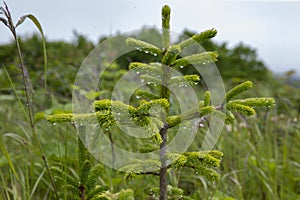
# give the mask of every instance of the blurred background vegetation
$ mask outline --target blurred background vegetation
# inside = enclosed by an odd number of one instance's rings
[[[294,77],[294,71],[289,71],[284,74],[278,75],[271,72],[259,58],[255,50],[241,43],[230,49],[226,43],[216,43],[212,41],[206,41],[201,44],[207,51],[217,51],[219,55],[219,60],[216,64],[222,76],[226,89],[230,88],[246,80],[254,81],[254,89],[244,95],[255,96],[267,96],[274,97],[276,101],[275,108],[261,110],[255,117],[247,118],[240,116],[233,126],[226,126],[216,148],[224,152],[225,156],[220,171],[222,175],[221,181],[217,183],[210,183],[189,171],[185,171],[179,174],[171,171],[169,179],[171,184],[184,188],[188,195],[196,199],[227,199],[231,198],[242,199],[300,199],[300,91],[300,81]],[[86,37],[75,32],[73,42],[57,41],[47,41],[48,70],[47,75],[47,92],[44,88],[43,54],[42,41],[40,37],[36,35],[20,38],[21,47],[30,82],[33,107],[35,111],[36,126],[47,157],[51,165],[64,163],[72,170],[77,168],[75,160],[77,150],[75,129],[68,125],[51,125],[43,120],[44,115],[61,112],[71,112],[72,92],[76,74],[83,60],[96,45]],[[28,124],[19,103],[17,96],[21,97],[20,101],[25,102],[23,98],[24,94],[15,42],[0,46],[0,129],[3,143],[8,152],[26,190],[20,186],[20,182],[13,176],[9,161],[2,152],[0,159],[0,189],[3,199],[24,199],[27,193],[31,194],[32,199],[46,199],[51,197],[49,182],[37,152],[35,143]],[[120,174],[106,167],[103,174],[99,181],[108,185],[110,190],[114,192],[129,188],[135,189],[136,199],[153,199],[150,194],[150,188],[157,182],[155,177],[138,177],[136,181],[125,182]],[[119,57],[114,65],[106,71],[103,76],[105,81],[99,89],[100,93],[97,98],[107,98],[106,90],[112,90],[117,79],[128,70],[128,63],[134,61],[155,62],[157,58],[140,52],[136,50]],[[156,29],[144,29],[132,36],[142,39],[161,36]],[[201,147],[201,132],[189,148],[194,149]],[[185,30],[176,40],[181,40],[195,33]],[[189,69],[185,68],[181,73],[194,74]],[[122,44],[117,43],[115,50],[122,49]],[[129,35],[118,34],[126,39]],[[102,36],[99,43],[107,38]]]

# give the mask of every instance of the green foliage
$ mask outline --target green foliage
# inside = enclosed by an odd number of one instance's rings
[[[217,32],[213,29],[195,35],[183,42],[168,47],[163,49],[159,43],[152,44],[161,51],[161,55],[154,55],[136,50],[131,53],[128,60],[134,61],[129,69],[139,73],[140,77],[152,83],[148,90],[143,87],[136,91],[136,103],[128,105],[122,102],[108,100],[111,95],[105,89],[113,87],[116,79],[124,74],[128,61],[122,58],[115,63],[102,75],[105,79],[99,86],[99,91],[86,91],[80,88],[73,88],[90,100],[95,99],[95,113],[71,115],[69,108],[62,105],[70,95],[71,83],[83,57],[88,53],[93,46],[85,37],[77,35],[73,43],[61,42],[48,42],[48,86],[53,89],[53,99],[49,98],[39,89],[44,86],[42,40],[36,35],[31,38],[19,38],[24,53],[24,57],[35,93],[34,109],[39,110],[50,107],[52,100],[55,107],[36,114],[37,129],[52,169],[61,198],[80,199],[82,187],[91,192],[86,193],[86,199],[134,199],[133,190],[121,188],[135,188],[135,199],[158,199],[160,188],[153,188],[148,197],[149,185],[156,186],[158,176],[147,176],[143,171],[149,169],[158,169],[151,174],[157,175],[161,164],[161,160],[139,160],[126,167],[125,178],[129,179],[135,177],[134,181],[124,182],[121,176],[94,162],[90,159],[82,144],[76,142],[75,134],[68,129],[75,125],[79,127],[88,124],[100,123],[103,128],[111,128],[132,116],[134,124],[147,128],[149,140],[138,149],[141,153],[157,150],[162,142],[160,133],[164,117],[169,126],[169,136],[180,123],[198,117],[208,117],[213,114],[225,117],[227,125],[222,138],[216,148],[225,153],[225,157],[220,164],[222,156],[215,151],[197,152],[201,145],[201,129],[189,151],[181,154],[174,152],[167,152],[167,156],[173,161],[168,170],[169,187],[167,187],[168,199],[234,199],[297,199],[299,195],[299,134],[299,89],[287,84],[283,80],[273,79],[268,83],[266,67],[257,59],[255,50],[243,45],[230,49],[224,44],[219,45],[209,41]],[[2,135],[1,148],[5,156],[0,161],[1,199],[55,199],[43,166],[37,158],[37,150],[28,126],[24,125],[25,118],[20,114],[21,108],[13,94],[19,95],[21,104],[24,99],[17,58],[14,44],[0,46],[1,64],[4,64],[16,87],[14,92],[2,68],[0,72],[1,113],[5,113],[0,119],[1,123],[0,127],[1,133],[16,133]],[[212,105],[209,91],[200,94],[199,109],[180,114],[176,113],[155,112],[172,108],[173,103],[159,94],[161,81],[156,76],[164,71],[162,62],[170,66],[181,58],[177,54],[192,44],[194,39],[209,50],[218,51],[218,66],[225,80],[230,80],[228,87],[246,80],[256,81],[254,90],[249,90],[252,84],[247,82],[234,88],[227,93],[227,101],[220,105]],[[188,61],[185,68],[175,65],[186,74],[182,77],[170,77],[168,85],[189,84],[199,88],[199,75],[193,74]],[[148,35],[162,36],[153,30],[137,33],[144,37]],[[276,96],[276,106],[273,98],[256,98],[251,96],[265,96]],[[215,180],[219,178],[218,184],[208,183],[206,179]],[[254,115],[256,110],[260,112],[250,118],[246,118],[241,115]],[[50,100],[39,103],[40,96]],[[61,148],[71,148],[63,155]],[[120,111],[121,115],[118,120],[116,111]],[[50,124],[42,122],[46,117]],[[82,156],[72,155],[80,151]],[[132,145],[136,141],[125,141]],[[112,134],[116,135],[118,131],[113,130]],[[275,105],[275,110],[268,108]],[[65,122],[65,126],[57,125]],[[169,34],[167,29],[164,33]]]
[[[167,189],[168,199],[173,200],[181,199],[182,200],[192,200],[194,199],[187,196],[184,195],[184,191],[180,188],[169,185],[168,184]],[[157,199],[156,197],[160,196],[159,195],[159,189],[158,187],[154,187],[150,189],[150,193],[151,199]]]
[[[226,100],[228,101],[232,99],[233,97],[238,95],[243,92],[248,90],[248,89],[252,88],[253,84],[251,81],[247,81],[239,85],[234,87],[234,88],[227,92],[226,96]]]
[[[227,121],[232,121],[233,123],[233,118],[230,113],[233,112],[237,112],[247,116],[250,116],[256,114],[254,107],[259,107],[261,106],[266,107],[270,107],[275,105],[275,100],[272,98],[248,98],[246,99],[230,100],[234,97],[246,91],[251,88],[252,88],[253,85],[251,81],[247,81],[245,82],[240,84],[232,89],[226,93],[226,98],[228,102],[225,107],[229,110],[225,113],[227,114]],[[232,111],[230,112],[228,112],[228,111]]]
[[[130,70],[134,70],[138,75],[139,73],[146,74],[152,74],[154,76],[160,76],[162,72],[162,71],[161,67],[159,63],[151,63],[147,64],[138,62],[133,62],[129,64],[129,68]]]
[[[63,198],[72,199],[84,199],[88,200],[101,199],[110,199],[106,195],[108,188],[107,186],[102,186],[97,183],[99,178],[103,172],[103,166],[99,164],[92,166],[88,153],[79,137],[78,138],[78,158],[79,170],[77,174],[72,174],[65,169],[60,167],[52,167],[51,169],[55,176],[56,183],[60,185],[60,189],[59,192],[60,198],[65,199]]]
[[[150,44],[149,43],[134,39],[135,38],[130,38],[126,40],[127,45],[135,48],[139,51],[141,51],[146,53],[150,53],[154,55],[160,55],[162,53],[160,49],[154,45]]]
[[[216,36],[217,32],[215,29],[209,29],[211,30],[207,30],[198,34],[191,35],[193,36],[181,42],[180,43],[179,45],[182,49],[191,45],[195,44],[195,42],[200,43]]]
[[[179,39],[181,42],[181,44],[191,44],[196,41],[207,51],[217,51],[219,55],[218,60],[216,64],[222,76],[222,79],[227,83],[236,84],[248,80],[255,82],[261,81],[266,82],[270,77],[270,72],[267,67],[262,60],[258,58],[257,51],[253,48],[242,43],[239,44],[234,47],[229,48],[226,42],[221,43],[217,43],[211,40],[208,40],[209,36],[214,37],[218,31],[213,29],[211,30],[207,30],[202,33],[198,34],[196,32],[185,30],[181,35]],[[189,51],[192,55],[198,51],[203,51],[203,49],[195,48]],[[187,73],[197,73],[190,68],[187,69],[182,70]],[[199,40],[194,37],[197,35],[199,35]],[[191,39],[194,38],[195,40]]]
[[[219,151],[215,150],[214,151],[202,152],[186,152],[182,154],[171,154],[169,155],[173,161],[173,164],[175,168],[180,168],[185,167],[194,169],[196,173],[206,177],[207,178],[212,181],[217,181],[220,179],[220,175],[212,168],[218,167],[220,166],[220,162],[223,156],[223,153]]]
[[[172,63],[175,67],[179,67],[180,66],[181,68],[191,64],[202,64],[213,63],[217,61],[218,53],[216,52],[204,52],[202,53],[193,55],[182,58],[177,60]]]

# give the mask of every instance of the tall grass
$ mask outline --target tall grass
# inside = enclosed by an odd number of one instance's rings
[[[300,154],[300,144],[299,125],[297,126],[295,122],[291,123],[292,117],[286,116],[279,120],[275,115],[271,115],[262,122],[262,117],[241,120],[235,129],[227,131],[223,141],[219,145],[222,150],[227,153],[222,164],[223,168],[223,180],[220,181],[219,188],[228,194],[238,199],[295,199],[299,198],[299,183],[300,171],[299,160],[296,155]]]
[[[231,197],[241,200],[258,199],[281,199],[295,200],[300,199],[300,164],[299,160],[300,150],[300,134],[299,115],[290,109],[286,112],[279,112],[263,110],[263,114],[247,119],[240,117],[234,125],[224,129],[222,137],[216,147],[225,154],[220,171],[222,178],[218,183],[210,183],[190,170],[183,170],[178,172],[172,171],[168,174],[169,182],[184,188],[188,195],[196,199],[225,199]],[[76,159],[77,151],[76,136],[71,125],[52,125],[42,121],[36,122],[33,117],[33,105],[30,99],[28,84],[25,67],[22,63],[22,53],[15,32],[16,45],[19,51],[23,80],[24,90],[16,89],[8,71],[4,71],[13,89],[15,96],[7,100],[1,99],[0,113],[1,129],[0,147],[2,153],[0,159],[0,199],[55,199],[55,183],[51,176],[44,176],[49,172],[48,163],[55,164],[71,172],[76,171]],[[110,191],[115,192],[119,191],[123,188],[135,188],[135,199],[156,199],[151,194],[150,190],[157,182],[157,177],[139,177],[134,181],[124,181],[122,175],[111,169],[106,168],[103,177],[99,177],[100,183],[109,185]],[[196,138],[190,149],[200,149],[203,138],[200,133]],[[131,141],[120,137],[114,139],[122,145]],[[41,26],[37,24],[38,20],[33,20],[36,26],[41,30]],[[1,12],[8,12],[8,8],[3,8]],[[16,28],[10,20],[10,28]],[[22,91],[25,91],[26,97],[22,96]],[[136,144],[128,144],[130,148]],[[36,18],[29,17],[31,20]]]
[[[24,22],[27,18],[31,20],[39,30],[41,34],[43,39],[44,60],[45,78],[44,76],[45,84],[45,90],[46,88],[46,78],[47,62],[45,42],[44,34],[41,26],[39,22],[36,17],[30,14],[28,15],[21,16],[16,24],[14,24],[11,14],[8,7],[4,1],[4,6],[0,8],[0,15],[1,13],[0,21],[9,29],[13,36],[17,50],[17,53],[19,57],[20,67],[22,79],[22,83],[24,88],[25,104],[27,109],[27,113],[24,113],[28,120],[28,124],[31,130],[31,132],[34,137],[38,147],[38,151],[44,163],[44,165],[49,176],[51,184],[56,195],[58,197],[53,179],[51,175],[47,160],[46,159],[42,145],[40,141],[35,127],[34,118],[33,103],[31,97],[31,93],[33,89],[30,83],[28,71],[24,64],[20,45],[19,40],[17,33],[16,28]],[[17,175],[15,168],[14,168],[9,155],[6,150],[4,145],[1,139],[1,149],[4,153],[4,154],[7,159],[13,173],[23,188],[25,186]],[[12,88],[15,88],[13,83],[14,82],[10,81]],[[20,98],[17,94],[18,101]],[[9,80],[12,79],[8,76]]]

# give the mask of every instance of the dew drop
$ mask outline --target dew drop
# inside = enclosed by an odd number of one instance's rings
[[[57,124],[55,123],[51,124],[54,126]]]
[[[185,67],[184,66],[180,66],[181,69]]]
[[[140,99],[140,96],[136,96],[137,99]]]
[[[143,51],[147,54],[150,52],[147,50]]]
[[[204,127],[204,124],[200,123],[199,126],[200,127]]]
[[[149,85],[152,83],[148,82],[146,83]]]
[[[137,75],[141,73],[139,72],[138,70],[136,73]]]
[[[155,56],[157,56],[157,54],[155,53],[152,54]]]
[[[141,79],[141,83],[144,83],[144,79]]]

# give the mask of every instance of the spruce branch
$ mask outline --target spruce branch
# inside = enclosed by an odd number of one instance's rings
[[[181,168],[185,167],[194,169],[199,175],[206,177],[211,181],[215,181],[219,180],[220,176],[213,168],[219,167],[220,166],[220,162],[223,156],[223,153],[219,151],[215,150],[214,151],[192,152],[185,152],[181,154],[175,153],[171,153],[168,155],[171,160],[172,158],[172,165],[176,168]]]
[[[79,175],[81,185],[86,185],[86,182],[88,178],[88,176],[90,172],[91,166],[91,162],[89,160],[85,160],[80,168]]]
[[[180,43],[179,45],[181,49],[185,48],[196,43],[200,43],[211,38],[215,37],[217,33],[218,32],[214,29],[209,29],[211,30],[207,30],[198,34],[192,36],[192,37],[185,40]]]
[[[162,68],[160,63],[151,63],[147,64],[138,62],[133,62],[129,64],[129,68],[130,70],[134,70],[136,73],[137,74],[145,74],[155,76],[159,78],[162,72]]]
[[[103,169],[104,169],[103,165],[99,164],[94,165],[92,168],[91,168],[86,181],[86,185],[89,190],[93,188],[94,187],[99,176],[103,173]]]
[[[247,81],[245,82],[240,84],[235,87],[226,93],[226,98],[227,102],[231,100],[234,97],[244,92],[245,91],[250,90],[248,89],[252,88],[253,84],[251,81]]]
[[[56,180],[61,184],[63,184],[65,180],[64,180],[65,178],[68,186],[73,188],[77,190],[79,185],[79,178],[77,177],[70,176],[70,175],[60,168],[58,167],[51,167],[50,169],[54,174],[55,180]]]
[[[141,75],[140,77],[143,83],[144,82],[148,84],[148,85],[152,84],[157,85],[161,85],[162,83],[161,79],[148,75]]]
[[[162,53],[162,51],[157,47],[156,46],[143,41],[132,38],[128,38],[126,41],[126,43],[127,45],[136,49],[147,54],[149,53],[155,56],[163,54]]]
[[[170,65],[174,62],[176,58],[179,54],[181,51],[181,49],[179,45],[173,45],[169,47],[163,57],[161,63],[165,65]]]
[[[136,175],[144,174],[146,173],[150,173],[156,175],[158,175],[154,172],[157,171],[161,168],[160,167],[161,164],[159,160],[147,159],[145,160],[137,160],[136,162],[126,166],[120,169],[120,171],[122,171],[126,172],[124,178],[126,180],[136,177]]]
[[[275,101],[274,98],[266,98],[262,97],[260,98],[250,98],[234,100],[230,101],[230,103],[236,103],[242,105],[253,107],[260,106],[267,107],[271,107],[275,105]]]
[[[148,114],[150,109],[150,108],[157,106],[166,110],[168,109],[170,105],[168,100],[163,98],[159,99],[156,99],[148,102],[144,101],[142,101],[142,103],[137,109],[137,111],[138,115],[143,114]]]
[[[248,106],[242,105],[237,103],[229,102],[226,106],[227,109],[231,111],[236,112],[243,114],[247,116],[255,115],[256,114],[254,109]]]
[[[200,107],[199,109],[195,110],[191,110],[185,113],[184,113],[177,115],[170,116],[167,118],[167,122],[168,122],[170,128],[176,126],[182,122],[185,121],[194,119],[198,119],[197,118],[205,121],[207,119],[204,117],[214,112],[215,110],[216,109],[212,106],[206,106],[204,107]]]
[[[137,90],[135,93],[137,98],[143,98],[141,99],[151,100],[160,99],[160,97],[152,93],[142,90]]]
[[[102,194],[109,190],[108,186],[96,186],[96,187],[88,192],[86,196],[86,200],[94,200],[96,199],[109,200],[109,199],[106,195]]]
[[[173,67],[181,67],[181,68],[191,64],[193,65],[200,64],[204,64],[213,63],[217,61],[218,53],[216,52],[202,52],[204,53],[196,54],[195,54],[191,56],[187,56],[185,57],[174,61],[172,64]]]
[[[201,78],[197,75],[196,74],[192,75],[178,76],[175,76],[171,77],[170,82],[169,80],[169,85],[172,86],[180,86],[178,87],[184,86],[188,87],[190,85],[197,85],[199,83],[200,79]]]

